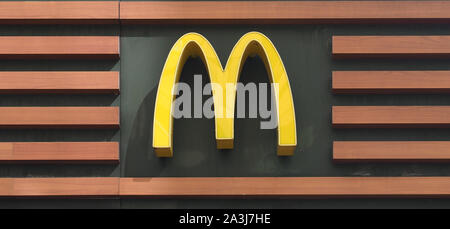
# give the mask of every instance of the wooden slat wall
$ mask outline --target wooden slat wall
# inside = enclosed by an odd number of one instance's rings
[[[374,93],[378,94],[387,93],[393,94],[398,93],[450,93],[450,71],[334,71],[332,78],[332,92],[345,94],[354,93]],[[411,127],[416,128],[450,128],[450,106],[332,106],[332,121],[333,127],[354,128],[360,127],[395,128]],[[450,36],[333,36],[333,44],[332,53],[334,57],[386,57],[397,58],[450,57]],[[388,162],[437,161],[441,162],[450,159],[449,142],[397,141],[350,141],[333,143],[333,160],[341,162],[383,161]]]
[[[61,72],[57,71],[47,72],[43,71],[39,72],[10,72],[0,71],[0,94],[7,93],[12,93],[16,94],[21,93],[110,93],[119,94],[119,72],[107,71],[102,71],[84,72],[80,71],[74,72]]]
[[[119,107],[0,107],[0,127],[5,128],[119,128]]]
[[[117,59],[119,56],[119,36],[0,36],[0,59],[77,59],[81,58],[86,59]]]
[[[76,23],[78,24],[87,23],[91,24],[96,23],[118,23],[119,19],[119,1],[18,1],[4,1],[0,3],[0,24],[33,23]]]
[[[446,141],[335,141],[333,144],[333,160],[341,162],[416,162],[420,161],[429,162],[446,162],[450,161],[450,142]]]
[[[119,178],[115,177],[95,177],[89,178],[84,178],[0,178],[0,197],[114,197],[119,195]]]
[[[419,128],[423,127],[446,128],[450,127],[450,106],[332,106],[332,125],[335,127],[345,127],[349,128],[360,127],[412,127]]]
[[[345,94],[358,93],[390,94],[401,93],[450,93],[450,71],[333,71],[332,76],[332,86],[333,92]]]
[[[53,23],[152,23],[374,23],[450,22],[450,1],[312,1],[170,2],[96,2],[90,1],[70,2],[0,2],[0,24]],[[450,177],[291,177],[131,178],[96,177],[92,178],[0,178],[0,197],[158,197],[162,196],[223,197],[274,197],[278,196],[309,197],[450,197]],[[0,59],[55,59],[100,58],[119,59],[119,36],[0,36]],[[333,57],[450,57],[450,36],[333,36]],[[450,127],[450,106],[374,106],[358,107],[334,106],[332,121],[334,127]],[[0,127],[7,128],[17,127],[36,128],[96,127],[119,127],[119,107],[0,107]],[[94,92],[117,93],[119,89],[117,73],[83,73],[41,72],[20,73],[2,72],[0,76],[0,93],[21,93],[62,92],[77,93]],[[335,73],[333,77],[333,90],[338,93],[448,92],[447,72],[428,72],[369,72],[362,77],[356,72]],[[118,143],[108,142],[2,142],[0,146],[0,161],[17,162],[38,161],[118,161]],[[334,160],[448,160],[449,142],[334,142]]]
[[[119,36],[0,36],[0,59],[119,59]],[[119,23],[119,1],[88,1],[50,2],[0,2],[0,24],[52,23]],[[59,71],[45,72],[0,72],[0,94],[33,93],[119,93],[119,72],[63,72]],[[119,128],[119,107],[0,107],[0,128]],[[118,163],[119,159],[118,142],[0,142],[0,162],[13,163],[21,163],[25,162],[36,163],[97,163],[101,162]],[[74,182],[73,186],[61,184],[61,191],[66,190],[69,197],[77,193],[71,193],[71,189],[80,182],[80,187],[84,185],[90,185],[92,179],[85,180],[81,178],[77,180],[68,179],[68,183]],[[59,178],[48,178],[44,180],[33,179],[29,182],[36,182],[36,189],[50,185],[54,182],[65,182]],[[22,185],[22,178],[13,181],[12,186]],[[89,191],[89,187],[87,193],[95,192],[96,188]],[[98,178],[100,186],[103,178]]]
[[[410,57],[414,58],[421,57],[431,57],[435,58],[450,57],[450,36],[333,36],[332,41],[332,53],[334,57],[351,57],[355,58],[368,57]]]
[[[119,163],[119,147],[118,142],[0,142],[0,162],[15,163],[24,163],[22,162],[38,163],[42,162],[49,163],[56,163],[60,162],[69,163],[83,163],[87,162],[92,163],[92,162],[99,163],[97,162]]]
[[[184,196],[193,197],[279,197],[354,197],[450,197],[450,177],[237,177],[233,178],[217,177],[209,178],[120,178],[120,195],[131,197],[182,197]]]
[[[124,23],[134,23],[138,22],[153,23],[264,23],[350,23],[393,22],[447,22],[450,18],[450,2],[446,1],[238,1],[234,2],[216,1],[151,1],[147,2],[127,1],[120,1],[120,20]]]

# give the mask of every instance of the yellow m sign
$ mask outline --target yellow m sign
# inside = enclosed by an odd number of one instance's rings
[[[249,55],[258,55],[264,62],[271,82],[278,86],[274,90],[278,123],[278,144],[277,151],[278,155],[292,155],[297,144],[296,123],[292,94],[287,74],[282,60],[272,42],[264,35],[258,32],[250,32],[241,37],[234,47],[228,59],[224,70],[214,49],[208,40],[200,34],[194,33],[188,33],[179,38],[172,48],[164,65],[159,84],[155,104],[153,128],[153,147],[158,157],[171,157],[173,153],[173,117],[172,117],[174,94],[173,92],[178,81],[185,61],[191,56],[201,57],[209,73],[214,104],[215,126],[215,132],[218,149],[228,149],[233,148],[234,134],[234,121],[236,89],[236,85],[239,79],[239,75],[245,61]]]

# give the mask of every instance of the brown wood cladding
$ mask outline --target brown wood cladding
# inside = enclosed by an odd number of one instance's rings
[[[248,197],[340,197],[450,197],[450,177],[444,177],[243,177],[175,178],[129,178],[107,177],[93,177],[91,178],[0,178],[0,197],[134,197]]]
[[[333,71],[332,76],[332,88],[334,93],[375,93],[373,94],[394,93],[450,93],[450,71]]]
[[[0,59],[77,59],[81,58],[102,59],[117,59],[119,56],[119,36],[0,36]]]
[[[25,162],[39,163],[40,162],[71,162],[78,163],[93,162],[97,163],[100,162],[119,163],[119,147],[118,142],[0,142],[0,162],[16,163]]]
[[[208,178],[120,178],[120,195],[132,197],[173,197],[177,196],[200,197],[275,197],[279,196],[304,197],[384,197],[390,196],[397,197],[401,196],[406,197],[450,197],[450,177],[235,177],[231,178],[221,177],[212,177]]]
[[[0,127],[5,128],[119,128],[119,107],[0,107]]]
[[[332,41],[332,53],[334,57],[346,57],[350,58],[371,57],[410,57],[414,58],[419,57],[431,57],[435,58],[450,57],[450,36],[333,36]]]
[[[336,161],[348,162],[369,161],[388,161],[386,162],[395,161],[403,162],[420,161],[434,161],[439,162],[446,161],[450,161],[450,141],[333,141],[333,159]]]
[[[119,15],[119,1],[18,1],[4,1],[0,3],[0,24],[14,23],[118,23]]]
[[[141,2],[133,1],[120,1],[120,21],[127,23],[139,22],[154,23],[168,23],[172,22],[181,23],[296,23],[350,23],[389,22],[425,22],[429,21],[436,22],[448,21],[450,17],[450,2],[446,1],[230,1],[157,1]]]
[[[55,71],[47,72],[43,71],[39,72],[8,72],[2,71],[0,74],[0,94],[5,93],[75,93],[119,93],[119,72],[107,71],[104,72],[100,71],[84,72],[80,71],[68,72],[63,72]]]
[[[104,177],[80,178],[75,178],[0,178],[0,196],[3,197],[100,197],[117,196],[119,193],[118,186],[119,188],[119,178],[115,177]]]
[[[419,128],[423,127],[446,128],[450,128],[450,106],[332,106],[332,125],[335,127],[345,127],[349,128],[356,127],[410,127]]]
[[[450,1],[237,1],[233,2],[217,1],[171,1],[131,2],[126,1],[34,2],[0,2],[0,24],[54,23],[73,24],[117,23],[122,20],[126,23],[201,23],[269,23],[443,23],[450,23]],[[117,177],[0,178],[0,197],[101,197],[116,198],[121,196],[130,198],[143,197],[326,197],[450,197],[450,177],[185,177],[123,178]],[[0,36],[0,59],[119,59],[119,36]],[[0,107],[0,128],[119,128],[120,109],[116,107]],[[450,127],[450,106],[332,106],[332,123],[334,127]],[[450,57],[450,36],[332,36],[332,54],[336,57]],[[0,93],[119,93],[119,73],[57,72],[35,72],[23,73],[0,72]],[[335,72],[333,76],[333,90],[337,93],[448,92],[450,87],[449,74],[445,71],[432,71],[402,72],[386,71],[360,72]],[[0,162],[96,162],[100,161],[119,162],[118,142],[0,142]],[[334,160],[408,160],[448,160],[450,152],[450,142],[350,142],[334,142],[333,153]]]
[[[120,21],[131,23],[135,22],[182,23],[349,23],[394,22],[398,23],[429,22],[440,23],[450,21],[450,3],[446,1],[235,1],[231,2],[221,1],[152,1],[148,2],[132,1],[8,1],[0,2],[0,24],[55,23],[80,24],[87,23],[116,23]]]

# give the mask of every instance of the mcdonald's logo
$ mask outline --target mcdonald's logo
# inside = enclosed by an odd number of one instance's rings
[[[295,113],[293,99],[288,77],[280,55],[271,41],[264,34],[257,32],[249,32],[241,37],[234,47],[228,59],[225,70],[211,44],[205,37],[197,33],[187,33],[177,40],[170,51],[163,68],[158,88],[155,105],[153,127],[153,147],[158,157],[173,157],[173,119],[172,115],[174,95],[173,91],[179,79],[185,61],[191,56],[196,56],[202,59],[208,71],[212,87],[212,93],[214,104],[215,126],[215,135],[218,149],[233,149],[234,133],[234,115],[235,109],[236,87],[242,67],[248,56],[257,55],[263,60],[271,82],[277,85],[274,89],[278,127],[277,131],[278,137],[277,154],[281,156],[293,155],[297,142]],[[219,87],[225,90],[218,90]]]

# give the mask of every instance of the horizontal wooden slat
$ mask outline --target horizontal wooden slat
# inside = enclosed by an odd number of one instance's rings
[[[333,71],[332,82],[332,88],[334,93],[374,93],[378,94],[387,93],[450,93],[450,71]]]
[[[5,128],[119,128],[119,107],[0,107],[0,127]]]
[[[275,197],[279,196],[304,197],[450,197],[450,177],[237,177],[231,178],[219,177],[209,178],[120,178],[120,195],[130,197],[174,197],[178,196],[199,197]]]
[[[352,57],[356,58],[365,57],[410,57],[414,58],[419,57],[431,57],[433,58],[450,57],[450,36],[333,36],[332,47],[332,53],[334,57]]]
[[[93,177],[91,178],[0,178],[0,197],[113,197],[118,195],[119,178],[115,177]]]
[[[0,94],[3,93],[112,93],[119,94],[119,72],[106,71],[78,72],[60,72],[56,71],[50,72],[28,72],[0,72]]]
[[[335,141],[333,144],[333,160],[342,162],[377,161],[396,161],[400,162],[423,161],[436,161],[440,162],[445,161],[450,161],[450,141]]]
[[[0,178],[0,197],[110,197],[114,198],[123,197],[246,197],[355,197],[450,197],[450,177],[444,177],[232,177],[188,178],[126,178],[95,177],[91,178]]]
[[[450,106],[332,106],[332,123],[334,127],[413,127],[418,128],[423,127],[446,128],[450,127]]]
[[[447,22],[450,18],[450,2],[446,1],[326,1],[212,1],[152,1],[148,2],[126,1],[120,1],[120,18],[122,22],[129,23],[137,22],[154,23],[274,23],[350,23],[389,22]]]
[[[81,59],[89,58],[92,59],[115,59],[119,57],[119,36],[0,36],[0,59]]]
[[[243,1],[230,2],[220,1],[191,1],[187,2],[171,1],[153,1],[149,2],[120,2],[120,19],[125,22],[132,22],[141,21],[145,22],[210,23],[301,23],[342,23],[403,22],[407,23],[418,22],[448,22],[450,18],[450,4],[446,1],[323,1],[319,2],[311,1]],[[119,18],[119,1],[17,1],[9,2],[0,2],[0,23],[116,23]]]
[[[78,163],[93,162],[97,163],[102,162],[115,163],[119,163],[119,155],[118,142],[0,142],[0,162],[17,163],[28,162],[35,163],[46,162],[54,163],[61,162]]]
[[[0,24],[14,23],[74,23],[78,24],[85,23],[117,23],[119,18],[119,1],[18,1],[4,1],[0,3]]]

